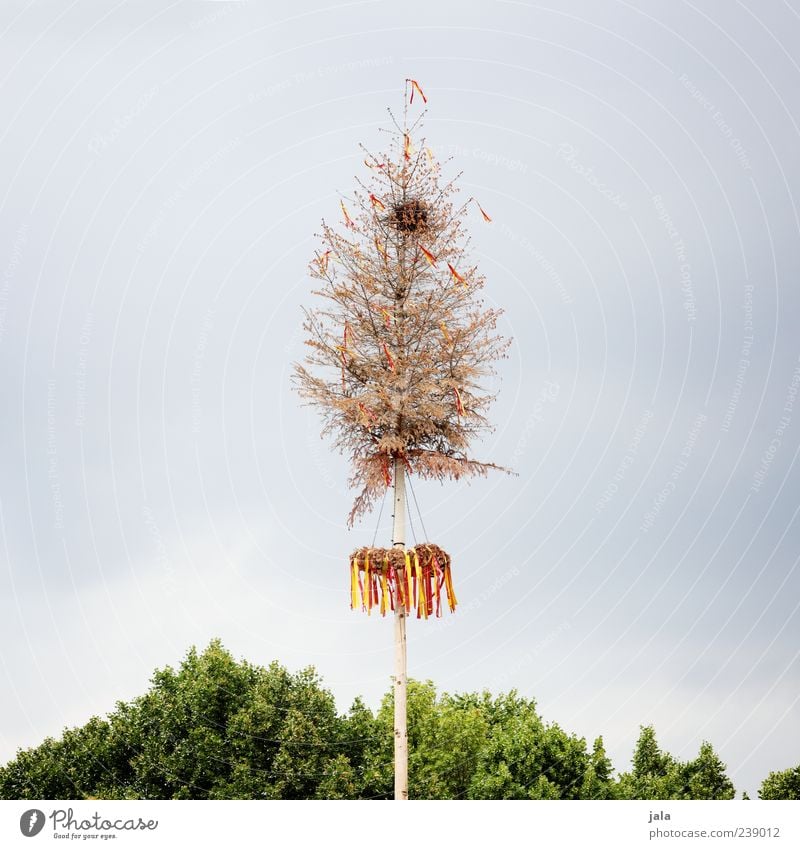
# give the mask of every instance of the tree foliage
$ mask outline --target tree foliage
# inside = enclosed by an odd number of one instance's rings
[[[495,332],[499,310],[486,308],[479,296],[485,280],[470,262],[464,224],[469,202],[457,204],[455,181],[443,181],[441,168],[419,135],[419,120],[409,127],[405,116],[402,126],[397,123],[389,150],[379,156],[366,152],[367,175],[347,202],[341,201],[342,224],[335,226],[323,221],[319,249],[310,265],[310,276],[320,283],[315,293],[319,306],[304,311],[309,352],[304,363],[295,365],[296,389],[323,415],[324,433],[333,437],[335,447],[349,455],[353,467],[352,486],[361,488],[350,515],[351,524],[388,484],[395,458],[401,458],[419,477],[437,479],[485,473],[495,465],[476,461],[467,455],[471,438],[490,428],[486,413],[494,397],[485,384],[509,343]]]
[[[628,799],[732,799],[735,795],[735,790],[725,771],[726,767],[715,753],[710,743],[702,742],[697,758],[691,761],[683,762],[660,749],[652,726],[642,727],[633,755],[631,772],[620,775],[618,786],[618,797]]]
[[[129,702],[120,702],[106,719],[93,718],[82,727],[65,730],[59,740],[49,738],[36,748],[21,751],[0,770],[0,798],[219,799],[389,799],[393,797],[393,692],[391,687],[374,713],[358,698],[346,713],[338,713],[333,697],[311,668],[292,673],[276,662],[264,667],[236,660],[215,640],[202,652],[191,649],[178,668],[156,670],[147,693]],[[487,692],[458,694],[438,693],[431,682],[408,682],[409,784],[412,799],[733,799],[735,790],[711,744],[703,742],[696,758],[685,762],[660,749],[652,726],[643,727],[633,753],[631,770],[616,778],[600,736],[590,748],[584,739],[542,719],[535,702],[513,691],[495,696]],[[799,767],[769,774],[758,795],[764,799],[800,799]]]
[[[771,772],[763,781],[758,793],[760,799],[769,800],[800,800],[800,764],[796,767],[780,771]]]
[[[38,748],[22,752],[0,772],[0,796],[11,798],[84,798],[88,797],[170,799],[243,798],[308,798],[320,793],[326,797],[353,796],[352,768],[344,747],[348,721],[338,716],[332,695],[321,687],[315,672],[308,668],[293,675],[276,663],[264,668],[237,661],[216,641],[201,654],[192,649],[177,671],[169,667],[155,672],[149,692],[129,703],[119,703],[107,720],[92,719],[84,728],[66,731],[60,741],[48,739]]]

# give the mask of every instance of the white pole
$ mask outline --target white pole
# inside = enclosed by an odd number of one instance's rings
[[[394,699],[394,755],[395,777],[395,800],[408,800],[408,748],[407,725],[407,664],[406,611],[404,605],[396,597],[394,632],[395,654]],[[405,486],[405,468],[401,459],[396,458],[394,462],[394,504],[393,547],[405,549],[405,517],[406,509]]]

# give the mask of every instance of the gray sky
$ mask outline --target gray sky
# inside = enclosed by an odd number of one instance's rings
[[[319,419],[289,390],[290,363],[303,355],[300,306],[311,302],[306,267],[321,218],[338,219],[338,203],[364,169],[357,142],[380,148],[387,106],[400,110],[405,77],[418,78],[429,98],[426,138],[494,219],[471,218],[473,252],[515,345],[501,366],[495,430],[474,453],[515,468],[519,477],[414,487],[429,536],[452,553],[461,610],[452,618],[410,625],[409,672],[449,690],[514,688],[536,699],[545,717],[590,738],[602,733],[618,770],[627,768],[639,724],[654,723],[662,746],[685,758],[710,738],[738,787],[753,795],[766,773],[800,763],[798,654],[800,398],[798,156],[800,10],[797,3],[552,2],[291,4],[291,14],[256,2],[107,3],[3,1],[0,18],[0,374],[2,381],[0,525],[0,761],[145,689],[152,670],[219,636],[230,650],[255,662],[317,667],[343,709],[360,693],[374,706],[390,682],[392,622],[348,610],[346,554],[375,534],[377,512],[348,533],[347,463],[319,440]],[[390,539],[386,513],[378,537]]]

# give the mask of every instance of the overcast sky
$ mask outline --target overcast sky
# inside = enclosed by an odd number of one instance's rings
[[[709,738],[738,788],[754,795],[766,773],[800,763],[798,452],[800,448],[799,218],[800,8],[796,2],[489,2],[478,4],[370,0],[325,7],[319,2],[2,2],[0,15],[0,376],[2,383],[0,510],[0,761],[145,690],[152,672],[217,636],[238,658],[318,668],[343,710],[358,693],[375,707],[392,674],[392,621],[349,611],[347,555],[356,546],[390,538],[388,510],[346,531],[348,463],[319,438],[320,421],[289,388],[290,363],[302,357],[301,305],[313,303],[307,269],[322,216],[332,220],[364,169],[358,143],[381,147],[388,108],[401,109],[405,77],[417,78],[428,96],[427,142],[494,218],[470,217],[473,253],[514,345],[500,369],[494,431],[474,454],[514,468],[519,476],[414,488],[428,537],[452,553],[460,609],[453,618],[410,624],[409,673],[447,690],[511,689],[536,699],[544,717],[591,739],[602,733],[617,769],[626,769],[640,724],[653,723],[663,747],[687,759]]]

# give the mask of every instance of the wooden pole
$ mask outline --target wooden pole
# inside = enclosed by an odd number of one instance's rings
[[[395,649],[394,704],[394,744],[395,800],[408,800],[408,748],[407,725],[407,661],[406,616],[405,606],[397,599],[395,605],[394,639]],[[405,485],[405,468],[401,459],[396,458],[394,462],[394,502],[393,547],[405,548],[405,518],[406,508]]]

